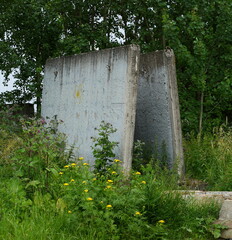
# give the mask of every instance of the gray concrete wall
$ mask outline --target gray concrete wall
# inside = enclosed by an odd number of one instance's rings
[[[169,166],[172,168],[176,160],[179,174],[182,174],[184,169],[181,128],[179,108],[177,84],[176,82],[175,59],[174,54],[172,50],[166,50],[164,51],[158,51],[141,55],[140,62],[140,74],[138,88],[137,110],[136,115],[135,140],[142,140],[148,145],[150,145],[153,150],[158,152],[158,157],[161,158],[163,154],[162,145],[165,145],[167,159]]]
[[[68,143],[75,146],[78,156],[83,156],[89,163],[93,165],[94,161],[91,148],[92,142],[91,137],[97,137],[97,132],[93,129],[99,126],[102,120],[110,123],[118,130],[113,135],[111,140],[119,142],[119,146],[116,150],[117,157],[123,160],[123,166],[126,171],[130,170],[131,166],[131,156],[134,134],[138,76],[140,52],[139,47],[134,45],[104,50],[83,54],[68,57],[64,57],[48,60],[45,68],[44,85],[42,101],[42,117],[51,117],[57,114],[57,119],[65,121],[59,126],[59,130],[68,135]]]

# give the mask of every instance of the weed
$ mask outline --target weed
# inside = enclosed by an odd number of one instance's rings
[[[95,165],[94,167],[96,172],[103,174],[105,173],[108,166],[113,162],[113,158],[115,158],[114,148],[118,145],[118,142],[111,141],[110,138],[110,134],[115,133],[117,129],[114,129],[110,123],[106,123],[102,121],[99,128],[95,128],[98,132],[99,137],[93,138],[92,137],[94,144],[92,147],[93,153],[94,158],[95,156]]]

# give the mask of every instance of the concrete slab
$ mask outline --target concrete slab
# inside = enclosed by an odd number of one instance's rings
[[[230,220],[232,223],[232,200],[225,200],[222,205],[219,216],[219,220]],[[231,237],[232,239],[232,236]]]
[[[112,135],[111,140],[119,142],[119,146],[116,150],[117,157],[123,161],[123,167],[125,171],[129,171],[131,167],[135,120],[137,92],[137,84],[139,69],[140,48],[135,45],[128,46],[103,50],[66,57],[62,57],[48,60],[45,67],[44,86],[43,90],[42,117],[52,117],[56,115],[58,120],[63,120],[65,123],[59,126],[59,130],[65,133],[68,137],[68,143],[75,146],[77,156],[83,156],[93,166],[94,160],[91,148],[93,144],[91,137],[97,137],[97,132],[93,129],[98,127],[103,120],[112,124],[118,131]]]
[[[184,171],[184,166],[182,142],[182,138],[180,118],[178,94],[176,78],[175,59],[174,52],[170,49],[163,51],[158,51],[141,55],[140,62],[140,74],[138,88],[137,110],[136,117],[135,140],[142,140],[148,145],[150,145],[153,150],[158,152],[158,158],[166,158],[170,167],[173,167],[176,163],[180,176]]]
[[[118,158],[123,161],[123,167],[125,171],[131,170],[132,150],[134,139],[143,141],[148,145],[154,146],[157,145],[158,158],[162,158],[162,153],[167,157],[162,160],[167,161],[170,167],[177,166],[179,174],[182,175],[184,171],[184,166],[180,118],[178,96],[175,67],[175,58],[172,50],[158,51],[140,56],[140,50],[138,46],[134,45],[92,52],[68,57],[64,57],[48,60],[45,67],[45,70],[42,107],[42,117],[54,117],[65,122],[59,126],[59,130],[65,133],[68,137],[68,143],[76,148],[75,153],[80,156],[84,156],[89,163],[93,166],[94,162],[91,147],[93,144],[91,137],[96,137],[97,135],[93,128],[98,127],[103,120],[112,124],[117,131],[110,140],[119,142],[119,145],[115,152]]]

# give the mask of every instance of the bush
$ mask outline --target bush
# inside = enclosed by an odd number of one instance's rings
[[[126,178],[121,170],[121,160],[112,158],[109,164],[104,165],[104,172],[90,171],[90,167],[83,157],[70,159],[65,150],[65,141],[64,136],[55,131],[54,127],[45,126],[44,120],[22,121],[22,133],[14,136],[3,131],[4,138],[3,142],[4,146],[12,151],[1,151],[0,169],[3,174],[7,170],[8,174],[2,175],[0,185],[0,239],[87,239],[164,239],[213,239],[217,228],[212,226],[212,222],[217,216],[219,208],[214,202],[204,205],[197,205],[193,202],[184,200],[177,192],[172,190],[177,188],[177,178],[167,169],[149,164],[141,167],[141,171],[133,171]],[[9,146],[15,138],[14,148]]]

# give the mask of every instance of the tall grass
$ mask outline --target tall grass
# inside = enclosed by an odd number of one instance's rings
[[[168,170],[153,162],[140,167],[141,171],[133,171],[125,178],[121,170],[121,161],[117,158],[105,169],[104,174],[90,171],[90,167],[84,157],[75,158],[64,151],[65,140],[63,136],[54,133],[53,127],[44,127],[43,119],[22,121],[22,131],[18,133],[9,132],[5,127],[0,132],[0,174],[0,239],[8,240],[43,239],[81,239],[85,240],[97,239],[101,240],[122,239],[203,239],[214,239],[220,229],[211,223],[218,217],[219,207],[215,202],[198,204],[193,201],[184,199],[175,191],[169,191],[177,188],[177,177]]]
[[[191,137],[188,141],[185,142],[185,159],[187,174],[189,177],[202,180],[207,183],[207,190],[219,190],[232,191],[232,129],[230,128],[221,127],[213,131],[215,132],[211,134],[209,133],[200,138]]]

